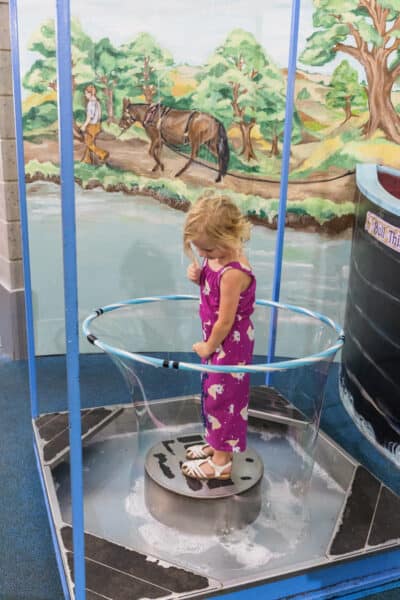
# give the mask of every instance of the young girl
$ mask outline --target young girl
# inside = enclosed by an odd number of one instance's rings
[[[197,201],[188,214],[184,228],[184,251],[193,258],[191,243],[195,246],[199,255],[204,258],[202,268],[194,260],[187,270],[188,279],[200,286],[200,314],[204,340],[193,344],[193,350],[202,358],[202,362],[215,365],[243,365],[251,363],[254,345],[254,329],[250,317],[254,309],[256,282],[250,266],[243,252],[243,243],[250,238],[250,225],[233,202],[227,197],[214,197],[206,196]],[[192,459],[182,464],[182,471],[187,476],[199,479],[229,479],[231,475],[233,452],[243,452],[246,448],[247,426],[247,414],[250,382],[248,373],[205,372],[202,377],[202,408],[205,425],[206,444],[193,446],[187,450],[187,458]]]

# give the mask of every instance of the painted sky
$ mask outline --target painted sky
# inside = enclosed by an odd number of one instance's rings
[[[291,0],[278,0],[272,5],[263,0],[154,0],[141,2],[129,0],[114,2],[107,0],[71,0],[71,14],[79,18],[85,31],[95,40],[107,36],[116,45],[132,40],[139,33],[145,31],[153,34],[160,44],[170,51],[178,63],[201,64],[224,39],[229,31],[236,27],[240,27],[254,34],[279,65],[285,66],[287,62],[291,12]],[[24,67],[31,63],[32,59],[26,51],[30,37],[45,19],[55,16],[55,0],[18,0],[21,47],[25,56],[21,56]],[[304,0],[302,4],[302,18],[300,40],[300,47],[304,46],[305,39],[312,31],[311,19],[312,7],[310,0]]]
[[[152,34],[162,46],[171,52],[176,62],[198,65],[204,62],[232,29],[239,27],[253,33],[276,63],[282,67],[287,66],[291,15],[291,0],[277,0],[272,4],[262,0],[122,0],[111,2],[107,0],[71,0],[71,14],[79,19],[85,31],[95,40],[107,37],[117,46],[132,40],[139,32],[147,32]],[[55,0],[18,0],[20,28],[21,58],[22,73],[26,71],[37,56],[27,51],[28,43],[33,33],[45,19],[55,17]],[[304,47],[307,38],[312,32],[312,0],[302,0],[299,39],[299,54]],[[307,66],[307,70],[328,73],[344,58],[343,56],[326,66],[315,69]]]

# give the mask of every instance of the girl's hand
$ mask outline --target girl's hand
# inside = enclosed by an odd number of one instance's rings
[[[213,352],[210,348],[207,342],[198,342],[194,344],[193,343],[192,349],[197,353],[199,357],[205,359],[209,357]]]
[[[200,280],[201,269],[199,265],[195,263],[192,263],[188,266],[187,271],[187,276],[190,281],[196,284],[199,284]]]

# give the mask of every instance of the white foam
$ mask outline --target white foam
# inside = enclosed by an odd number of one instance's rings
[[[144,524],[138,528],[138,532],[152,549],[153,548],[155,553],[159,552],[171,555],[171,539],[173,539],[173,549],[174,555],[191,554],[198,554],[209,551],[212,547],[216,545],[218,540],[216,536],[209,537],[197,535],[186,535],[172,528],[166,526],[158,522]]]
[[[260,436],[260,437],[262,440],[267,442],[270,441],[275,438],[277,439],[281,439],[282,435],[280,432],[275,433],[266,431],[261,431]]]
[[[146,507],[144,492],[144,477],[139,477],[136,481],[134,486],[125,500],[125,509],[127,513],[135,517],[140,517],[147,520],[151,516]]]
[[[253,568],[265,565],[271,560],[283,556],[283,554],[273,552],[263,545],[254,543],[249,539],[233,539],[230,541],[222,544],[223,548],[240,563],[245,567],[249,567]]]
[[[305,523],[304,516],[304,497],[300,495],[299,497],[294,494],[292,485],[286,478],[284,481],[276,482],[269,480],[269,485],[267,493],[268,505],[263,511],[258,524],[266,528],[276,530],[281,537],[286,541],[290,550],[292,550],[296,547],[303,532]]]

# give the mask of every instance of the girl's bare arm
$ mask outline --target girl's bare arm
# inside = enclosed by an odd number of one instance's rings
[[[189,280],[198,285],[200,284],[201,267],[192,243],[191,242],[189,247],[192,261],[190,265],[188,266],[187,271],[187,276]]]
[[[198,285],[200,284],[200,280],[201,268],[197,263],[192,263],[188,266],[187,271],[187,276],[190,281]]]

